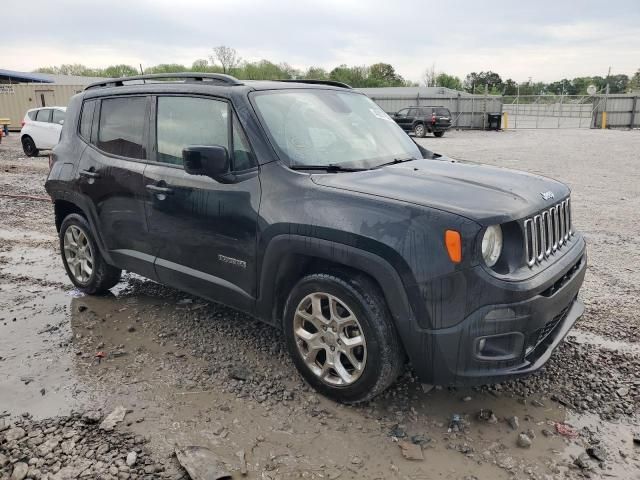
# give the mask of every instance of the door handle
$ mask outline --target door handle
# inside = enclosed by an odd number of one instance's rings
[[[95,179],[100,178],[100,174],[94,171],[90,170],[81,170],[79,173],[79,175],[85,177]]]
[[[173,194],[173,189],[168,187],[164,187],[151,184],[149,184],[145,186],[146,189],[155,194],[158,194],[169,195]]]

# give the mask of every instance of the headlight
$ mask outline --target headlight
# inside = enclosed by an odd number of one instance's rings
[[[482,252],[483,258],[487,266],[492,267],[495,265],[499,258],[502,250],[503,241],[502,228],[498,225],[487,227],[482,240]]]

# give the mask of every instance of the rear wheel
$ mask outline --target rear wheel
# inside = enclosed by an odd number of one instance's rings
[[[308,383],[325,396],[344,403],[355,403],[369,400],[383,391],[393,383],[403,368],[404,354],[383,297],[376,285],[364,276],[354,275],[312,274],[302,279],[292,290],[285,307],[284,327],[288,350],[297,368]]]
[[[439,138],[444,136],[445,131],[436,131],[438,132],[434,132],[434,136]]]
[[[22,138],[22,142],[23,150],[26,156],[30,157],[37,156],[39,152],[34,141],[33,140],[30,136],[25,136],[23,137]]]
[[[107,264],[101,255],[86,219],[78,214],[70,214],[63,221],[60,230],[60,247],[63,263],[70,280],[80,290],[88,294],[96,294],[104,292],[117,284],[121,275],[121,270]]]
[[[414,127],[414,135],[417,137],[421,138],[425,137],[426,133],[426,130],[424,125],[422,124],[416,124]]]

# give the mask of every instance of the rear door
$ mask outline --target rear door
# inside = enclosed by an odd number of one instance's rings
[[[436,121],[436,126],[441,129],[448,129],[451,125],[451,115],[450,111],[446,108],[442,107],[433,107],[433,113],[435,117]]]
[[[92,219],[98,230],[99,240],[118,267],[136,272],[149,278],[156,278],[153,266],[153,254],[149,240],[144,208],[145,194],[143,176],[148,156],[148,138],[150,106],[148,96],[119,96],[85,101],[82,109],[79,134],[90,146],[84,150],[78,169],[79,188],[88,205]]]
[[[153,104],[157,120],[152,132],[152,154],[156,160],[145,169],[146,209],[149,229],[156,258],[155,266],[158,278],[162,282],[229,305],[248,310],[252,308],[256,287],[256,240],[260,187],[258,168],[245,135],[229,103],[224,99],[188,96],[158,96]],[[182,149],[189,145],[221,145],[229,150],[234,176],[228,183],[221,183],[209,177],[187,174],[183,168]]]
[[[32,125],[30,133],[38,149],[46,149],[51,148],[58,142],[54,140],[55,135],[52,129],[51,119],[52,113],[52,109],[41,109],[36,112],[35,120]]]

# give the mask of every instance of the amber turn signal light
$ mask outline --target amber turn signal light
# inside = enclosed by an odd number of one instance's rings
[[[460,263],[462,259],[462,255],[461,236],[459,232],[454,230],[446,230],[445,235],[445,243],[450,260],[454,263]]]

